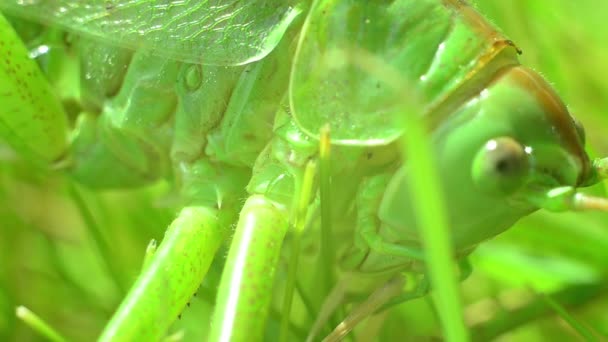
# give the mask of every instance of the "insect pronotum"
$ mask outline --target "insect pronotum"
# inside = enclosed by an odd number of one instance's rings
[[[101,340],[161,340],[205,279],[214,290],[206,304],[213,308],[201,317],[208,340],[315,339],[327,334],[328,341],[343,338],[364,318],[435,290],[447,338],[464,339],[468,335],[460,316],[452,264],[462,261],[482,242],[505,231],[519,219],[539,209],[566,211],[608,208],[607,199],[586,195],[578,189],[598,183],[607,175],[608,159],[591,160],[584,148],[584,131],[542,76],[518,63],[519,49],[462,0],[405,0],[366,2],[357,0],[225,1],[36,1],[6,0],[0,6],[18,24],[24,19],[58,26],[72,33],[68,36],[56,28],[38,28],[31,23],[16,27],[21,37],[2,19],[0,41],[0,133],[13,148],[37,166],[57,168],[82,186],[98,190],[141,187],[165,178],[176,188],[181,208],[158,246],[150,244],[140,274],[101,333]],[[89,210],[76,188],[72,194],[83,214]],[[224,263],[222,259],[215,257],[227,240],[230,246]],[[37,52],[38,66],[31,58],[22,40]]]

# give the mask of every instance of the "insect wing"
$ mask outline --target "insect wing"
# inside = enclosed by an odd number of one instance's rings
[[[3,0],[0,4],[0,9],[17,16],[29,18],[49,24],[58,24],[72,31],[108,42],[135,49],[145,48],[158,55],[187,62],[214,65],[241,65],[261,59],[274,49],[291,23],[302,11],[299,0],[194,0],[87,0],[83,1],[67,0]]]
[[[407,24],[387,2],[319,0],[313,5],[304,27],[293,68],[290,89],[291,103],[297,123],[308,134],[317,137],[322,125],[329,123],[332,134],[332,143],[351,145],[374,145],[385,144],[397,138],[403,131],[395,122],[396,115],[402,115],[408,106],[408,102],[416,99],[414,86],[401,76],[399,61],[409,49],[398,49],[404,45],[399,33]],[[416,104],[410,108],[420,108]]]
[[[332,0],[317,0],[307,18],[300,40],[292,73],[290,97],[295,119],[302,130],[315,137],[326,122],[330,124],[333,144],[378,145],[389,143],[407,131],[401,121],[407,114],[423,117],[430,129],[434,129],[452,110],[478,94],[500,69],[517,64],[517,48],[483,20],[466,2],[455,0],[406,0],[384,1]]]

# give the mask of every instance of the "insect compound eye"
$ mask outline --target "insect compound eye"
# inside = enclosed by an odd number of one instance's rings
[[[473,180],[480,190],[489,194],[502,195],[507,195],[516,191],[524,184],[529,171],[530,166],[528,156],[523,146],[513,138],[509,137],[498,137],[487,142],[479,151],[475,157],[473,164],[472,173]]]
[[[202,68],[201,70],[201,65],[197,64],[189,65],[185,71],[183,78],[183,82],[185,89],[192,92],[198,89],[202,83],[203,79]]]

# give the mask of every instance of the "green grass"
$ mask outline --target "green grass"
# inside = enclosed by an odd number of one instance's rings
[[[100,331],[124,293],[139,271],[147,244],[153,238],[160,240],[175,211],[176,200],[165,183],[139,190],[98,194],[84,190],[80,192],[95,221],[102,228],[100,237],[95,238],[70,194],[70,185],[62,176],[32,170],[4,148],[0,153],[0,340],[37,341],[39,336],[15,317],[15,306],[25,305],[68,338],[78,341],[92,340]],[[606,295],[608,260],[608,213],[583,213],[553,214],[539,212],[523,220],[506,233],[481,245],[472,256],[473,275],[460,286],[466,324],[470,326],[473,339],[482,341],[496,336],[505,341],[582,340],[579,327],[599,340],[608,339],[608,299]],[[540,0],[476,0],[477,7],[523,50],[522,63],[538,71],[551,81],[570,108],[586,127],[590,150],[597,156],[608,156],[608,114],[608,52],[606,20],[608,16],[608,4],[600,1]],[[439,315],[427,299],[420,299],[395,308],[387,318],[381,334],[382,340],[413,339],[425,336],[439,336],[442,331]],[[203,326],[196,314],[210,310],[204,289],[183,314],[177,326],[200,330]],[[561,305],[558,312],[544,301],[540,293],[553,294],[551,302]],[[605,185],[601,184],[588,190],[598,195],[605,195]],[[100,238],[109,246],[100,249]],[[217,278],[218,274],[211,272],[209,279]],[[568,315],[558,313],[563,308]]]

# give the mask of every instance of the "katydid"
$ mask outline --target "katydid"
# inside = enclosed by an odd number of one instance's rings
[[[317,338],[325,326],[342,321],[327,339],[341,339],[362,319],[397,303],[424,295],[437,284],[437,272],[427,266],[426,233],[432,229],[420,204],[427,182],[422,166],[434,165],[439,190],[430,192],[438,209],[439,224],[448,223],[452,261],[461,261],[481,243],[510,228],[518,219],[535,211],[608,210],[608,200],[585,195],[577,189],[597,183],[607,176],[608,159],[591,160],[584,149],[584,131],[546,81],[517,61],[518,48],[464,2],[455,0],[406,0],[367,2],[354,0],[230,1],[21,1],[2,1],[0,9],[11,15],[60,26],[83,37],[68,47],[76,54],[80,72],[79,112],[70,129],[61,103],[67,91],[59,88],[55,94],[7,22],[1,21],[1,90],[0,133],[17,150],[38,164],[51,163],[87,187],[99,189],[138,187],[162,179],[172,179],[181,196],[182,209],[102,334],[101,340],[160,340],[201,283],[223,242],[232,237],[210,324],[209,340],[262,340],[266,333],[268,312],[284,303],[272,290],[302,298],[306,309],[292,312],[289,299],[283,308],[284,321],[304,326],[308,336],[301,336],[285,323],[282,338]],[[287,247],[300,246],[290,253],[301,253],[289,279],[276,276]],[[413,290],[403,291],[404,274],[421,274],[421,279]],[[428,153],[419,154],[418,146],[428,146]]]

